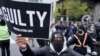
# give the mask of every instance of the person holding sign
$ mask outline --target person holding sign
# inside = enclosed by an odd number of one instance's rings
[[[2,56],[6,56],[6,52],[7,52],[7,56],[10,56],[10,41],[9,34],[6,24],[5,26],[5,21],[2,19],[1,18],[0,25],[0,44],[2,55]]]
[[[25,38],[24,36],[23,38],[21,34],[17,35],[17,37],[16,42],[20,49],[21,54],[24,56],[59,56],[57,55],[64,56],[83,56],[79,54],[70,49],[67,48],[66,44],[66,40],[63,35],[59,32],[54,32],[52,35],[52,37],[50,41],[50,45],[47,45],[41,48],[39,48],[35,50],[31,50],[28,44],[27,43],[26,39]]]

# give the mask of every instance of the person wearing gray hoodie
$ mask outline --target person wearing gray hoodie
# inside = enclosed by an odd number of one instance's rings
[[[62,34],[63,33],[58,32],[54,32],[52,35],[52,37],[51,37],[49,45],[45,45],[44,47],[39,48],[35,50],[31,50],[31,49],[27,43],[25,37],[22,37],[22,35],[17,35],[17,37],[16,42],[19,47],[20,51],[23,56],[84,56],[76,52],[71,49],[67,48],[66,44],[66,40]]]

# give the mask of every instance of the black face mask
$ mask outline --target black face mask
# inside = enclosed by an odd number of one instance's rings
[[[78,31],[79,34],[83,33],[81,32],[83,31]]]
[[[55,52],[60,52],[62,50],[64,41],[62,40],[54,40],[53,43],[54,49],[57,51]]]

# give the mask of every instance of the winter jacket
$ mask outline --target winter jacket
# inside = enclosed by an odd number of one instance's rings
[[[59,53],[58,53],[53,50],[51,50],[53,49],[48,46],[44,46],[44,47],[36,49],[37,50],[32,50],[28,47],[26,51],[24,51],[20,50],[22,55],[25,56],[82,56],[82,55],[76,52],[71,49],[65,49],[67,48],[61,49],[63,50]]]
[[[92,41],[89,35],[87,35],[86,40],[85,38],[85,34],[81,36],[80,37],[77,33],[76,35],[78,38],[78,39],[74,37],[76,36],[73,36],[71,40],[67,43],[67,46],[69,46],[73,44],[75,44],[74,50],[77,52],[79,52],[79,53],[84,55],[87,54],[87,44],[91,49],[91,51],[94,51],[94,46]],[[79,41],[82,43],[82,44],[79,43]],[[79,47],[80,44],[82,46]],[[84,41],[84,39],[85,40],[85,44]],[[83,43],[84,43],[84,44],[83,45]],[[86,46],[86,47],[85,48],[85,46]]]

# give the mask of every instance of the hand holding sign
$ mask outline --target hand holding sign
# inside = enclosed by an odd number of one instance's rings
[[[16,38],[16,44],[21,48],[27,48],[27,42],[24,36],[23,38],[21,34],[18,34]]]

